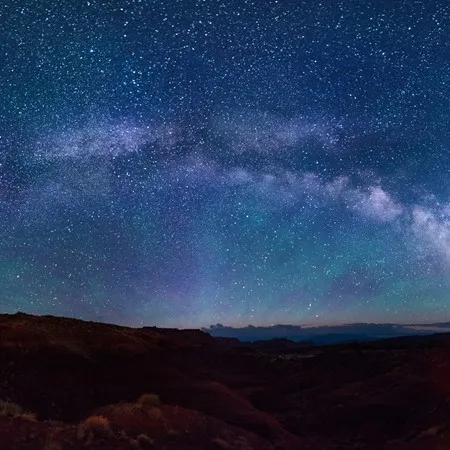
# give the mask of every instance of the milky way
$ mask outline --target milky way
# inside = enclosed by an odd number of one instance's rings
[[[0,112],[0,311],[61,315],[133,325],[198,327],[216,323],[231,325],[306,324],[333,324],[347,322],[425,322],[450,320],[450,9],[448,2],[370,1],[358,2],[211,0],[49,2],[51,1],[4,1],[0,7],[1,98]]]

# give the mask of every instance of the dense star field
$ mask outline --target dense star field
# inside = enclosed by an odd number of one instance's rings
[[[448,1],[333,1],[183,0],[65,1],[3,1],[0,7],[1,100],[0,105],[0,311],[63,315],[125,324],[194,327],[220,322],[229,325],[288,323],[321,325],[357,321],[406,323],[450,320],[450,7]]]

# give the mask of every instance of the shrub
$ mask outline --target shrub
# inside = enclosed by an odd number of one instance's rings
[[[233,445],[236,450],[253,450],[251,446],[249,444],[245,436],[239,436],[234,440]]]
[[[139,434],[136,438],[139,444],[142,448],[149,448],[153,447],[154,443],[153,439],[152,439],[148,436],[145,434]]]
[[[21,406],[13,402],[8,401],[0,400],[0,416],[12,417],[16,417],[20,416],[25,413],[25,412]]]
[[[54,440],[49,440],[45,443],[44,450],[62,450],[62,447],[60,443]]]
[[[125,430],[120,430],[119,435],[120,436],[118,436],[120,440],[124,440],[128,441],[129,439],[128,435],[126,434]]]
[[[180,433],[176,430],[172,429],[169,429],[167,432],[167,437],[173,440],[175,440],[180,437]]]
[[[141,406],[147,407],[152,406],[159,406],[161,403],[158,395],[154,394],[143,394],[137,399],[136,403]]]
[[[88,443],[92,442],[93,439],[98,438],[107,438],[113,435],[110,426],[109,421],[106,417],[100,416],[91,416],[79,424],[77,432],[77,440],[87,440]]]
[[[153,421],[158,421],[163,419],[163,415],[162,410],[156,407],[152,407],[151,409],[147,411],[147,414],[149,418]]]
[[[233,448],[231,444],[220,438],[216,438],[212,440],[212,442],[217,448],[225,450],[228,450]]]
[[[133,449],[140,449],[140,447],[139,442],[135,439],[130,439],[129,442],[130,448]]]
[[[37,420],[37,417],[35,413],[29,412],[24,412],[26,413],[22,413],[20,417],[25,420],[33,422]]]

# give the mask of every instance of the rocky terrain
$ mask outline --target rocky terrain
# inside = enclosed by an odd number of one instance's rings
[[[367,343],[322,347],[294,344],[284,341],[268,343],[242,344],[238,340],[214,338],[200,331],[147,328],[136,329],[51,316],[37,317],[19,313],[14,315],[0,315],[0,446],[1,450],[26,449],[58,450],[81,449],[228,449],[245,450],[300,449],[434,450],[450,448],[450,336],[445,334],[428,336],[400,338]]]

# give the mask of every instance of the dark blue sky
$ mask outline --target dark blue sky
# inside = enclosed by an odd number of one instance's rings
[[[359,321],[419,322],[449,319],[450,289],[450,102],[450,9],[448,2],[372,1],[323,2],[313,1],[87,1],[80,2],[6,1],[0,7],[0,80],[3,98],[0,104],[0,310],[51,313],[137,325],[204,326],[218,322],[231,325],[286,323],[326,324]]]

